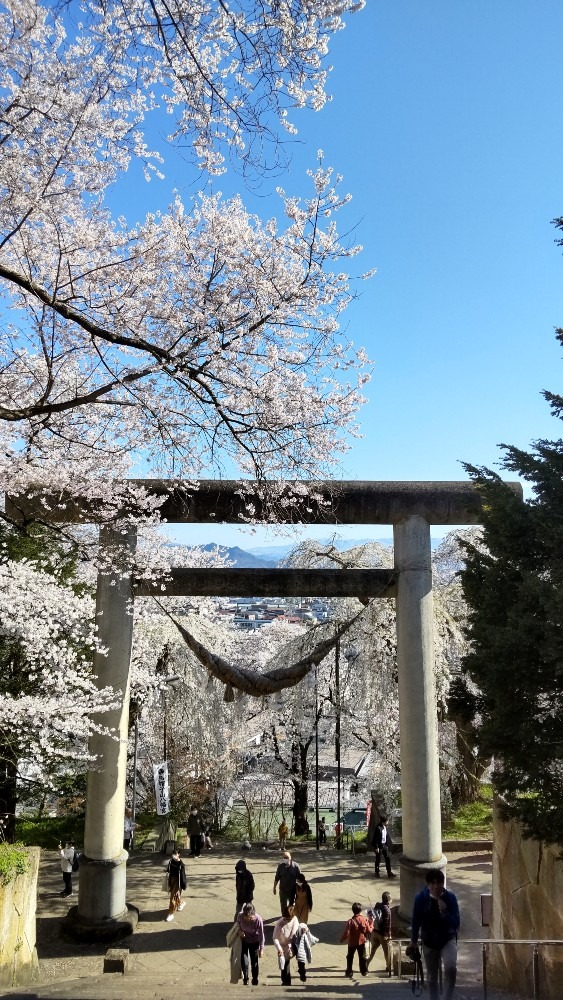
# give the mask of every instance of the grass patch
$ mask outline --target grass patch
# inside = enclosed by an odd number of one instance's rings
[[[84,815],[79,815],[56,817],[34,817],[25,815],[16,818],[16,837],[18,841],[27,846],[37,846],[43,849],[52,851],[57,850],[59,842],[64,845],[67,841],[74,841],[77,847],[83,843],[84,829]]]
[[[29,860],[26,852],[22,845],[18,844],[0,843],[0,885],[6,885],[13,880],[19,875],[28,871],[29,867]]]
[[[136,815],[135,821],[137,825],[134,832],[133,845],[133,850],[142,850],[147,839],[153,832],[153,830],[161,828],[168,817],[159,816],[155,813],[144,813]],[[178,826],[178,832],[186,829],[182,826]]]
[[[26,846],[38,846],[45,850],[56,851],[60,842],[63,846],[67,841],[73,841],[78,849],[82,849],[84,841],[84,815],[53,817],[44,816],[39,818],[25,815],[16,818],[16,835],[17,841]],[[137,814],[136,821],[138,827],[135,832],[134,845],[138,849],[156,825],[162,825],[163,817],[158,817],[155,813]]]
[[[491,785],[483,785],[478,799],[474,802],[459,807],[452,816],[450,820],[445,823],[442,831],[444,839],[465,839],[469,840],[480,839],[492,839],[493,833],[493,793]]]

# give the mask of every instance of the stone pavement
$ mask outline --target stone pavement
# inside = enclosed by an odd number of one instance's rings
[[[281,856],[277,850],[255,850],[242,854],[231,845],[221,845],[197,859],[186,859],[189,886],[184,895],[187,905],[173,922],[166,923],[167,897],[161,888],[163,870],[167,860],[158,854],[134,853],[128,863],[128,901],[141,909],[137,932],[121,944],[130,950],[130,971],[127,975],[103,973],[103,959],[107,946],[81,945],[65,941],[60,934],[60,923],[69,903],[58,895],[61,883],[57,854],[43,856],[38,893],[37,947],[40,965],[39,981],[27,988],[0,993],[0,997],[39,1000],[177,1000],[179,995],[194,1000],[209,1000],[229,991],[243,992],[255,1000],[281,1000],[289,991],[280,984],[275,952],[271,944],[272,927],[280,912],[272,891],[275,870]],[[373,854],[354,856],[328,848],[318,852],[310,845],[296,845],[293,855],[312,885],[314,905],[309,924],[318,939],[305,985],[295,976],[289,992],[297,998],[340,1000],[403,1000],[413,996],[410,979],[387,978],[383,972],[383,959],[377,954],[366,978],[344,979],[346,946],[338,943],[353,900],[369,906],[387,889],[398,894],[397,880],[373,878]],[[491,890],[491,856],[486,853],[468,853],[449,856],[448,884],[458,895],[462,915],[457,1000],[482,1000],[480,945],[463,945],[464,938],[486,938],[488,931],[480,926],[480,894]],[[224,937],[232,923],[235,907],[235,862],[243,855],[256,880],[255,904],[265,923],[267,947],[260,966],[260,987],[246,987],[229,983],[229,954]],[[516,1000],[515,996],[488,990],[488,1000]]]

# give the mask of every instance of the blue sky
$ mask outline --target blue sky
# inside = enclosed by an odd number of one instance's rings
[[[353,16],[332,45],[331,103],[320,114],[303,116],[290,170],[276,183],[306,193],[303,171],[314,164],[316,149],[323,148],[326,162],[344,175],[344,187],[354,195],[345,220],[365,249],[358,269],[378,268],[344,318],[350,338],[365,346],[377,365],[361,420],[364,436],[344,459],[343,478],[383,480],[442,480],[466,478],[461,461],[496,466],[501,441],[525,447],[536,437],[560,437],[560,426],[550,415],[540,390],[560,388],[560,351],[553,329],[563,322],[562,284],[563,258],[550,220],[563,212],[563,102],[560,79],[560,45],[563,38],[563,3],[546,0],[425,0],[369,0],[365,11]],[[268,542],[261,530],[253,539],[232,529],[181,527],[174,536],[187,542],[212,540],[249,547]],[[275,210],[265,188],[251,206],[267,216]],[[339,533],[366,537],[365,527]],[[374,538],[388,533],[375,527]]]

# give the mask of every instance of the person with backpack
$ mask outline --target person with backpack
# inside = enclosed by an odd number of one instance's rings
[[[345,976],[349,978],[353,978],[353,959],[357,950],[361,976],[367,975],[366,944],[370,937],[373,929],[373,923],[371,919],[362,915],[362,905],[356,901],[352,906],[353,917],[347,921],[344,931],[340,939],[341,942],[348,941],[347,960]]]
[[[368,917],[372,915],[373,923],[373,928],[370,938],[370,952],[367,962],[367,968],[380,945],[381,945],[386,963],[386,971],[390,976],[391,972],[391,952],[389,943],[391,939],[391,906],[392,898],[390,892],[383,892],[381,902],[375,903],[372,909],[367,911]]]
[[[73,841],[66,841],[64,849],[60,842],[58,846],[64,888],[59,894],[64,897],[73,895],[72,882],[72,876],[75,859],[75,846]]]
[[[439,1000],[438,976],[441,962],[444,970],[444,989],[443,1000],[452,1000],[456,981],[457,967],[457,934],[460,924],[459,906],[455,894],[446,889],[444,873],[439,869],[430,869],[426,874],[426,887],[416,895],[413,908],[411,938],[411,948],[416,948],[420,932],[426,968],[429,1000]]]

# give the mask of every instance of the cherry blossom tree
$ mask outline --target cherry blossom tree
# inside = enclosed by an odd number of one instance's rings
[[[340,242],[333,217],[349,198],[339,193],[340,179],[322,164],[310,172],[310,195],[302,197],[279,190],[281,220],[261,220],[246,210],[239,195],[229,199],[205,189],[206,178],[236,161],[258,168],[257,151],[279,123],[286,129],[288,108],[321,107],[325,100],[326,56],[329,34],[342,27],[341,13],[361,5],[331,0],[226,6],[216,2],[111,2],[102,4],[9,2],[0,11],[3,140],[0,149],[0,280],[3,320],[0,336],[0,416],[4,480],[21,488],[38,484],[83,486],[89,478],[121,479],[133,457],[160,474],[190,477],[231,464],[257,477],[312,476],[331,466],[353,432],[366,365],[365,354],[338,334],[338,317],[352,294],[341,264],[360,249]],[[168,209],[129,221],[112,210],[125,181],[141,165],[149,178],[167,167],[162,153],[149,149],[147,135],[157,114],[170,112],[170,144],[189,145],[200,171],[201,192],[185,204],[179,190],[194,181],[193,171],[174,177]]]
[[[370,751],[374,763],[372,779],[390,807],[400,774],[398,683],[396,664],[396,623],[394,601],[385,599],[371,600],[362,611],[358,601],[347,599],[334,601],[333,612],[335,619],[349,622],[343,640],[355,656],[341,659],[342,664],[339,705],[344,745],[361,746]],[[474,748],[458,714],[448,711],[448,700],[452,679],[459,672],[461,659],[467,647],[463,631],[465,606],[456,576],[464,563],[460,539],[478,537],[478,529],[448,534],[433,556],[435,665],[442,801],[446,811],[454,801],[464,801],[471,796],[476,772],[481,776],[483,767],[476,761]],[[286,561],[293,565],[328,567],[389,567],[393,565],[392,549],[379,543],[371,543],[341,551],[335,541],[327,545],[306,541],[296,548]],[[328,681],[327,698],[334,708],[335,698],[334,685]],[[329,671],[332,660],[329,656],[327,663]]]
[[[224,197],[208,181],[231,169],[248,185],[287,158],[283,136],[293,134],[305,108],[319,110],[326,100],[328,39],[343,26],[342,16],[363,6],[350,0],[276,0],[275,4],[180,0],[109,0],[99,5],[70,0],[5,0],[0,6],[0,100],[2,108],[0,159],[0,484],[6,495],[35,494],[39,499],[35,519],[48,526],[54,494],[60,510],[75,497],[88,502],[98,521],[126,530],[133,519],[143,540],[134,559],[137,576],[163,571],[167,558],[154,533],[162,500],[126,478],[141,474],[187,479],[230,470],[273,484],[287,476],[306,480],[327,474],[357,432],[357,414],[370,367],[364,352],[339,332],[339,318],[356,290],[346,270],[360,248],[339,237],[334,216],[349,203],[340,178],[318,156],[301,193],[278,189],[279,216],[262,219],[247,209],[240,194]],[[95,642],[90,595],[40,565],[6,557],[2,562],[0,639],[35,669],[34,703],[23,684],[9,693],[15,719],[47,718],[43,750],[24,740],[15,753],[45,769],[89,732],[86,716],[113,703],[111,692],[94,693],[87,667]],[[111,559],[86,527],[58,525],[56,538],[73,553],[85,582]],[[159,190],[160,211],[120,210],[120,199],[129,184],[143,183],[142,176]],[[148,690],[156,650],[140,627],[135,666]],[[8,598],[24,609],[35,596],[33,626],[10,611]],[[166,140],[154,139],[164,120],[169,123]]]
[[[93,731],[108,732],[99,718],[116,704],[116,693],[110,688],[98,689],[91,675],[92,655],[97,645],[92,594],[78,583],[72,553],[62,544],[55,546],[45,532],[31,530],[25,535],[1,531],[0,589],[0,812],[7,814],[5,833],[9,840],[13,836],[15,807],[22,788],[30,795],[50,785],[49,774],[55,779],[68,770],[91,765],[92,759],[88,752],[88,737]]]
[[[120,693],[110,688],[98,689],[91,669],[94,650],[104,651],[98,641],[95,619],[93,563],[89,560],[77,562],[77,545],[37,525],[29,525],[20,532],[6,526],[0,528],[0,813],[7,813],[7,836],[12,837],[16,803],[23,798],[37,802],[44,790],[54,792],[62,780],[97,766],[88,748],[88,737],[94,732],[112,733],[103,723],[104,714],[117,706]],[[158,705],[166,678],[156,668],[163,646],[178,634],[151,600],[137,600],[134,610],[135,618],[131,689],[134,700]],[[223,565],[223,560],[215,552],[177,547],[174,551],[174,561],[198,566]],[[139,564],[159,565],[160,572],[172,555],[161,542],[140,555]],[[206,602],[201,600],[200,609],[205,612]]]

